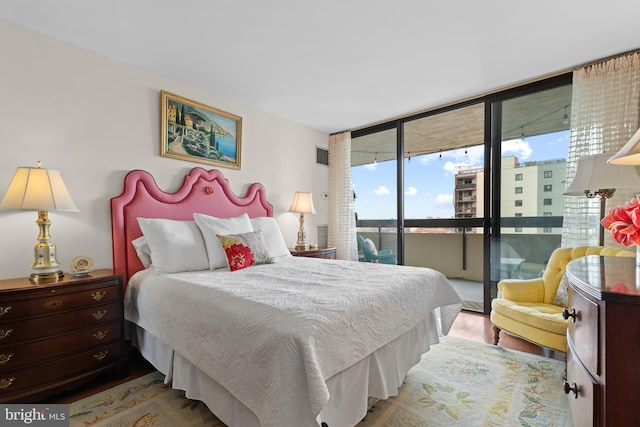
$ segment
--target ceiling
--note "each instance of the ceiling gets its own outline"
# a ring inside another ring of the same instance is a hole
[[[220,0],[0,0],[0,18],[154,73],[329,133],[360,127],[478,95],[562,71],[601,58],[639,48],[640,42],[637,20],[640,15],[640,2],[635,0],[539,1],[487,0],[430,1],[418,0],[248,0],[242,1]]]

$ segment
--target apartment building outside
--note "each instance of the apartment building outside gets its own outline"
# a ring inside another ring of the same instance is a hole
[[[501,175],[501,214],[502,218],[523,217],[563,216],[563,207],[566,170],[566,159],[525,162],[520,162],[516,156],[506,156],[502,158]],[[483,187],[484,173],[482,168],[460,170],[455,176],[454,210],[456,218],[483,217]],[[502,227],[502,233],[509,234],[562,234],[562,227],[515,227]]]

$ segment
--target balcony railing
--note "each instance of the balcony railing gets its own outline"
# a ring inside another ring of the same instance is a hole
[[[500,218],[501,236],[490,240],[491,255],[488,265],[484,265],[484,251],[485,245],[482,218],[404,220],[404,264],[436,269],[450,278],[460,278],[483,282],[484,268],[489,268],[492,283],[507,277],[529,278],[537,276],[543,268],[552,251],[561,245],[562,216]],[[397,252],[397,234],[398,220],[357,220],[357,232],[371,238],[379,249],[389,249]],[[511,264],[518,260],[518,265],[505,267],[504,259],[509,259]],[[515,232],[515,228],[522,229],[522,232]]]

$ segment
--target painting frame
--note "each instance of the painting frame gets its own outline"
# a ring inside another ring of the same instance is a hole
[[[241,166],[242,118],[236,115],[172,93],[161,90],[161,127],[160,156],[239,170]]]

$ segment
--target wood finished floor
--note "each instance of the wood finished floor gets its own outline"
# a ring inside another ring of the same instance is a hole
[[[151,372],[155,369],[136,352],[131,351],[129,375],[125,379],[117,380],[108,374],[98,377],[72,392],[68,392],[48,398],[45,403],[55,403],[66,404],[74,402],[83,398],[110,388]],[[493,344],[493,328],[488,316],[481,314],[463,311],[457,317],[448,335],[482,343]],[[550,353],[544,349],[523,339],[511,336],[502,331],[499,346],[528,353],[561,359],[565,356],[561,353]]]

